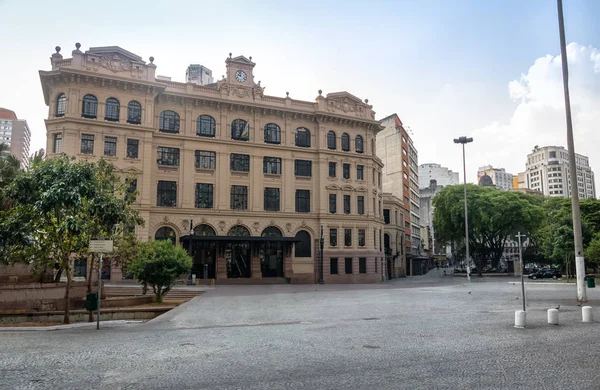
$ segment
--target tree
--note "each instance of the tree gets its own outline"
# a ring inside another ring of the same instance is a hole
[[[163,298],[171,289],[174,285],[177,278],[184,274],[188,274],[192,266],[192,258],[188,255],[187,251],[180,246],[174,245],[168,240],[161,240],[148,242],[141,244],[139,256],[130,263],[127,270],[141,283],[152,287],[158,302],[162,302]]]
[[[585,251],[585,257],[587,261],[596,265],[600,264],[600,232],[597,232],[593,237]]]
[[[467,188],[467,194],[469,225],[469,242],[471,253],[476,262],[480,276],[483,267],[488,260],[492,260],[492,267],[496,266],[502,255],[506,241],[515,229],[522,227],[529,232],[537,230],[543,214],[538,199],[533,198],[529,195],[477,186],[469,184]],[[435,196],[433,202],[434,210],[434,227],[437,240],[464,242],[464,200],[463,185],[446,187]]]
[[[5,194],[15,203],[15,207],[0,220],[0,238],[4,239],[3,246],[10,253],[17,253],[20,258],[13,257],[1,260],[10,261],[35,262],[43,269],[50,265],[55,264],[66,273],[65,304],[64,323],[69,323],[70,299],[70,291],[72,279],[72,257],[86,255],[90,238],[104,234],[116,224],[135,223],[140,221],[136,211],[130,208],[123,193],[119,193],[120,181],[113,167],[105,162],[93,163],[83,161],[75,162],[73,158],[64,155],[34,163],[30,170],[19,175],[6,187]],[[16,226],[21,226],[22,231],[18,231],[17,235],[10,230]],[[26,245],[25,238],[34,244]]]

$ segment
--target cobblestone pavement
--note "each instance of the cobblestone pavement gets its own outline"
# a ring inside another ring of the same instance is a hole
[[[528,284],[528,329],[514,329],[514,310],[521,309],[520,284],[507,283],[508,278],[488,278],[467,283],[463,278],[431,274],[424,277],[394,281],[376,286],[220,286],[148,323],[103,329],[77,329],[46,332],[0,332],[0,389],[432,389],[600,389],[598,341],[600,335],[600,324],[581,324],[580,309],[574,303],[575,285]],[[545,310],[560,305],[560,326],[547,326]],[[600,303],[599,289],[588,289],[591,305]],[[594,316],[600,320],[600,308],[594,307]]]

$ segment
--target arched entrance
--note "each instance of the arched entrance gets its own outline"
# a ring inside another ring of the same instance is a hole
[[[215,279],[216,268],[215,264],[216,260],[216,241],[194,241],[192,253],[193,259],[192,274],[195,274],[198,279]],[[209,225],[201,224],[194,227],[194,236],[216,236],[216,231]]]
[[[250,241],[238,240],[229,242],[226,246],[225,251],[227,278],[250,278],[251,274],[251,252]],[[250,237],[250,232],[244,226],[236,225],[231,228],[228,233],[228,236],[235,237]]]
[[[260,254],[262,277],[284,277],[284,262],[283,243],[280,241],[266,241],[261,243]],[[277,227],[271,226],[264,229],[260,237],[283,237],[282,232]]]
[[[174,230],[170,227],[167,226],[163,226],[158,229],[155,233],[154,239],[157,240],[170,240],[175,246],[176,240],[176,234]]]

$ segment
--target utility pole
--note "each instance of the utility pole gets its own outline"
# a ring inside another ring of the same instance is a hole
[[[570,185],[572,204],[572,212],[574,239],[575,259],[576,263],[577,299],[580,303],[587,302],[587,296],[585,282],[585,264],[583,251],[581,219],[579,201],[577,175],[573,130],[572,125],[568,79],[568,67],[566,47],[562,0],[557,0],[560,41],[563,82],[567,131],[567,141],[569,161]]]
[[[321,222],[320,233],[320,241],[319,239],[320,247],[320,255],[319,284],[324,284],[323,262],[324,240],[324,228],[322,223]]]
[[[522,235],[520,230],[516,236],[518,238],[519,252],[519,257],[521,272],[521,281],[522,293],[523,311],[526,311],[526,300],[524,282],[524,267],[522,253],[522,243],[521,238],[526,236]]]

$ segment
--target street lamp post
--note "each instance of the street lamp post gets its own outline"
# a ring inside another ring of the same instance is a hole
[[[462,136],[454,140],[454,143],[462,144],[463,160],[463,168],[464,190],[465,216],[465,234],[466,256],[466,265],[467,277],[469,281],[471,280],[470,273],[470,265],[469,242],[468,215],[467,193],[466,178],[466,172],[465,149],[465,144],[473,142],[473,138]]]
[[[570,185],[572,204],[572,213],[574,240],[575,259],[576,263],[577,293],[577,299],[579,303],[587,302],[587,295],[585,283],[585,264],[583,251],[582,234],[581,218],[578,193],[579,189],[577,179],[577,173],[571,113],[569,89],[568,84],[568,67],[563,14],[562,0],[557,0],[561,54],[563,85],[566,119],[568,156],[569,160]]]
[[[320,265],[319,276],[320,276],[319,280],[319,284],[324,284],[323,263],[324,240],[324,231],[323,224],[321,224],[320,231]]]
[[[526,236],[525,235],[521,234],[520,230],[516,236],[518,238],[519,250],[519,257],[521,272],[521,279],[522,295],[523,311],[526,311],[526,299],[524,283],[524,267],[522,253],[522,241],[521,239]]]

